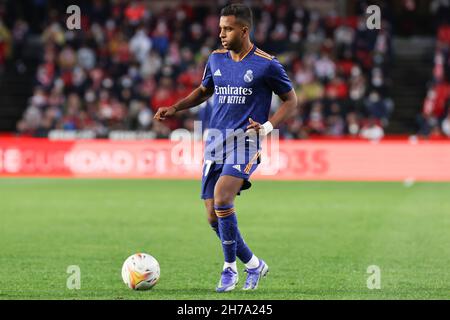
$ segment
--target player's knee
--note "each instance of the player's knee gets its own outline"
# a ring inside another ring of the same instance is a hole
[[[232,204],[233,202],[234,195],[230,193],[226,192],[222,192],[219,194],[215,195],[214,202],[214,206],[217,207],[226,206]]]

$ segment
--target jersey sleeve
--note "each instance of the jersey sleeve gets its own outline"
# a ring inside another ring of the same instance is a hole
[[[291,91],[293,87],[291,82],[284,68],[278,60],[274,58],[275,59],[271,60],[265,78],[268,85],[272,90],[275,94],[280,95]]]
[[[213,77],[211,70],[210,64],[211,56],[210,56],[206,64],[202,80],[202,86],[206,88],[210,88],[214,86]]]

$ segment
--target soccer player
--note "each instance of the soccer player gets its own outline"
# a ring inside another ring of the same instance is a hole
[[[252,25],[252,13],[250,8],[241,4],[232,4],[222,9],[220,19],[220,38],[223,48],[212,52],[206,66],[201,85],[189,95],[172,106],[159,108],[154,117],[157,120],[163,120],[182,110],[190,108],[202,103],[214,94],[214,102],[205,147],[201,197],[204,201],[208,216],[208,222],[221,240],[225,263],[216,292],[224,292],[233,290],[238,282],[238,273],[236,265],[236,256],[245,264],[247,275],[243,290],[255,290],[260,280],[268,271],[268,265],[261,259],[254,255],[243,239],[238,228],[234,200],[240,191],[250,188],[249,178],[260,162],[260,140],[292,115],[297,105],[297,99],[291,83],[284,69],[277,59],[256,47],[250,40],[250,33]],[[281,98],[282,104],[269,120],[272,91]],[[243,137],[244,147],[229,147],[230,143]]]

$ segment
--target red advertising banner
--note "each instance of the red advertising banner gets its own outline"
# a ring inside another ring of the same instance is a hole
[[[95,140],[53,141],[45,139],[0,137],[0,176],[70,177],[103,178],[160,178],[199,179],[202,171],[202,146],[200,142],[186,144],[164,140],[128,141]],[[402,139],[373,142],[362,140],[322,140],[280,141],[275,149],[271,144],[263,152],[261,165],[251,178],[258,179],[293,180],[331,180],[402,181],[409,179],[420,181],[450,181],[450,140],[427,141]]]

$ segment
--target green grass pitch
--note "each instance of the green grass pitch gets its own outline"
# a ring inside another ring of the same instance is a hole
[[[0,179],[0,299],[449,299],[450,292],[450,183],[420,183],[407,187],[400,183],[330,182],[285,182],[255,181],[251,190],[245,192],[235,202],[241,231],[253,251],[268,262],[271,270],[256,292],[240,291],[244,278],[243,265],[238,263],[241,278],[238,288],[230,293],[218,294],[214,291],[222,266],[221,244],[206,222],[203,203],[199,198],[199,181],[39,179]],[[154,289],[144,292],[131,291],[122,283],[121,268],[124,259],[136,252],[147,252],[156,257],[161,264],[161,279]],[[69,290],[66,286],[68,265],[79,265],[81,272],[81,290]],[[368,290],[367,285],[367,267],[375,264],[381,269],[381,289]]]

